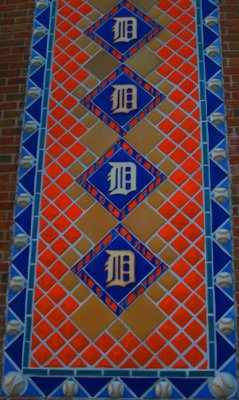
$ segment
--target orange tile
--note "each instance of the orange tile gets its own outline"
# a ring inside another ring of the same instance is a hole
[[[179,109],[174,110],[170,115],[170,118],[174,119],[172,120],[179,124],[180,123],[185,119],[186,115],[186,113],[185,113],[181,110]]]
[[[178,357],[179,356],[169,345],[165,347],[157,354],[157,355],[160,361],[163,362],[166,366],[170,366]]]
[[[67,271],[68,270],[66,266],[59,260],[58,260],[54,263],[55,264],[51,266],[50,271],[54,276],[57,280],[61,278]]]
[[[191,179],[189,179],[182,187],[183,190],[191,197],[192,197],[199,191],[200,187],[196,182]]]
[[[46,173],[52,178],[55,178],[61,174],[62,170],[62,169],[57,163],[53,163],[46,169]]]
[[[64,313],[58,308],[55,307],[52,311],[48,316],[49,321],[55,326],[53,327],[57,327],[64,321],[66,317]]]
[[[33,352],[33,357],[42,365],[47,362],[52,355],[52,354],[47,347],[43,344],[39,346],[35,352]]]
[[[61,210],[65,210],[72,202],[72,200],[64,193],[60,195],[55,202],[55,203]]]
[[[48,267],[54,263],[56,259],[56,255],[52,252],[50,250],[46,250],[40,255],[39,260],[44,266]]]
[[[188,312],[185,308],[182,307],[178,310],[177,310],[173,316],[174,321],[179,325],[182,327],[184,327],[192,318],[192,314]]]
[[[133,358],[142,366],[144,365],[152,358],[153,354],[143,345],[142,345],[139,347],[133,352],[132,357]]]
[[[116,344],[107,354],[108,358],[117,366],[122,363],[123,360],[127,357],[127,353],[123,350],[123,348]]]
[[[185,330],[190,337],[195,340],[199,338],[204,331],[205,327],[204,329],[196,320],[193,320],[185,329]]]
[[[173,344],[180,353],[182,353],[191,345],[192,341],[182,332],[178,334],[172,341]]]
[[[174,22],[170,23],[167,27],[168,30],[173,33],[176,34],[182,30],[183,26],[176,20]]]
[[[204,359],[205,355],[201,352],[199,350],[195,345],[193,348],[188,351],[185,355],[185,358],[189,361],[191,365],[195,367]]]
[[[53,350],[55,352],[59,350],[63,345],[65,343],[64,339],[60,336],[58,332],[54,332],[47,340],[46,342],[52,351]]]
[[[74,243],[81,237],[81,235],[80,231],[73,226],[74,227],[72,227],[64,233],[64,237],[71,243],[73,244]]]
[[[72,184],[74,180],[68,173],[64,172],[56,179],[57,184],[63,189],[65,189],[71,185],[69,184]]]
[[[196,315],[199,310],[204,306],[204,303],[196,294],[192,294],[187,300],[185,303],[185,305],[192,313]]]
[[[176,288],[175,286],[171,292],[171,295],[175,297],[180,303],[185,301],[185,299],[187,299],[191,292],[189,288],[183,283],[182,282],[178,284],[177,283]]]
[[[176,184],[177,186],[181,186],[188,178],[188,177],[185,173],[185,172],[180,169],[177,170],[170,175],[170,180]]]
[[[191,201],[189,201],[182,210],[188,217],[193,218],[198,214],[201,209],[200,208],[195,202]]]
[[[190,224],[183,232],[183,233],[189,240],[194,241],[202,234],[202,230],[198,228],[195,224]]]
[[[67,339],[68,339],[72,338],[77,331],[78,330],[75,326],[71,321],[67,321],[64,323],[58,328],[61,334]]]
[[[53,329],[47,321],[42,320],[34,329],[35,333],[43,340],[45,340],[53,331]]]
[[[38,285],[46,292],[55,284],[56,280],[52,278],[52,277],[49,273],[45,273],[38,281]]]
[[[46,296],[43,296],[40,300],[40,301],[36,303],[36,307],[39,312],[44,315],[48,314],[49,311],[54,307],[54,303]]]
[[[181,254],[188,248],[190,244],[183,236],[179,235],[171,244],[174,249],[180,254]]]
[[[104,353],[106,353],[115,343],[115,342],[109,334],[105,333],[103,333],[96,341],[95,343],[100,350]]]
[[[160,150],[166,154],[167,154],[171,153],[174,148],[175,148],[175,144],[171,141],[168,139],[166,139],[162,141],[158,147]],[[161,123],[160,125],[162,125]]]
[[[171,197],[171,201],[176,207],[181,208],[187,203],[189,199],[188,198],[183,192],[179,191]]]
[[[168,224],[166,224],[163,228],[158,231],[158,235],[166,241],[168,242],[169,241],[175,236],[177,232],[176,231],[173,227]]]
[[[197,264],[201,259],[202,258],[202,254],[194,247],[193,246],[184,254],[184,258],[192,265],[193,265]]]
[[[52,245],[52,249],[59,255],[63,254],[68,248],[68,244],[64,239],[60,238],[59,239],[55,241]]]
[[[188,263],[186,263],[186,261],[182,259],[179,259],[172,267],[172,269],[175,273],[181,277],[183,277],[190,269],[190,267]]]
[[[73,221],[76,221],[74,220],[78,219],[82,212],[81,208],[74,204],[72,206],[67,209],[66,213],[69,218]]]
[[[171,295],[166,295],[158,304],[158,306],[168,315],[172,314],[178,306],[178,302],[175,301]]]
[[[129,352],[130,352],[141,343],[140,342],[136,337],[135,335],[134,335],[130,332],[129,332],[120,340],[120,344]]]
[[[70,346],[66,345],[64,348],[57,353],[57,357],[65,364],[63,365],[68,365],[76,358],[77,354]]]
[[[188,225],[189,221],[182,213],[178,213],[175,217],[171,219],[171,223],[179,230],[181,231],[184,227]]]
[[[178,327],[177,329],[176,324],[169,320],[165,320],[167,321],[163,323],[158,330],[160,334],[168,340],[170,340],[178,331]]]
[[[176,212],[177,210],[171,203],[167,202],[163,204],[158,210],[160,214],[161,215],[165,217],[166,219],[170,219]]]
[[[66,152],[63,153],[61,157],[58,157],[58,163],[65,168],[70,166],[70,164],[72,164],[75,159],[75,157],[74,157],[70,154]]]
[[[81,333],[79,333],[75,336],[72,337],[74,338],[70,340],[70,343],[73,348],[79,353],[85,349],[88,345],[89,344],[89,340]]]
[[[159,351],[159,349],[163,347],[163,346],[166,342],[164,338],[156,332],[151,335],[150,336],[146,341],[147,346],[155,353],[155,352]]]
[[[60,215],[58,218],[57,217],[53,223],[54,226],[58,231],[63,232],[67,229],[68,226],[69,228],[70,222],[64,215]]]

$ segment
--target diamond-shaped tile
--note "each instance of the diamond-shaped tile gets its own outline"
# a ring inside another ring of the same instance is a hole
[[[119,225],[116,229],[112,231],[91,251],[72,268],[72,272],[82,280],[115,314],[119,315],[134,301],[163,273],[166,267],[163,263],[151,253],[149,249],[132,236],[124,227]]]
[[[99,157],[113,145],[119,137],[112,129],[106,126],[103,122],[99,121],[92,129],[88,130],[86,134],[81,138],[81,142],[90,150],[96,154]],[[93,114],[92,117],[94,117]]]
[[[160,131],[151,124],[145,120],[143,121],[142,121],[125,136],[125,140],[129,143],[135,148],[143,154],[145,155],[157,145],[164,137],[164,135],[160,133]],[[145,134],[147,131],[147,135]]]
[[[107,14],[101,18],[84,32],[87,36],[91,38],[115,57],[122,62],[123,62],[130,57],[141,48],[143,44],[147,43],[163,29],[159,24],[137,8],[127,0],[123,0]]]
[[[167,178],[164,175],[124,141],[120,139],[115,145],[77,179],[77,182],[117,218],[121,221],[127,215],[142,201],[159,185]],[[119,174],[124,176],[119,179]]]
[[[105,123],[122,136],[123,136],[129,131],[152,110],[166,98],[149,83],[126,66],[123,64],[118,68],[102,82],[91,92],[81,100],[81,103]],[[108,64],[104,59],[104,65]],[[100,67],[95,63],[97,69]]]
[[[140,75],[144,77],[145,77],[153,71],[155,71],[163,61],[154,53],[148,49],[147,48],[143,48],[134,55],[131,59],[127,61],[127,65],[135,71]]]
[[[117,67],[121,64],[116,60],[116,59],[106,52],[106,51],[103,50],[98,53],[86,63],[84,67],[92,74],[101,80],[103,79],[109,74]]]

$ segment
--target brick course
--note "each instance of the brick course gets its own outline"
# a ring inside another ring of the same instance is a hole
[[[16,183],[16,178],[22,122],[21,117],[23,112],[27,71],[29,55],[29,51],[32,29],[32,19],[35,0],[1,0],[0,9],[0,244],[0,361],[2,353],[2,340],[4,325],[5,301],[5,294],[7,285],[11,238],[11,232]],[[224,76],[229,148],[232,195],[234,250],[234,258],[236,281],[236,297],[239,305],[239,7],[238,0],[219,0],[224,70]]]

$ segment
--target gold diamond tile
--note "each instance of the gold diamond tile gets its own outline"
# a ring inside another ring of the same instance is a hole
[[[151,121],[154,125],[158,125],[159,123],[164,117],[161,113],[156,110],[153,110],[147,117],[147,119]]]
[[[80,254],[84,254],[89,251],[92,246],[92,245],[89,240],[83,237],[82,239],[78,241],[78,243],[74,246],[82,253]]]
[[[164,154],[157,149],[152,150],[147,156],[148,158],[153,164],[158,165],[158,163],[164,159],[165,158],[165,154]]]
[[[165,202],[165,197],[161,195],[158,191],[156,191],[152,193],[147,199],[148,203],[155,208],[159,208],[160,205]]]
[[[95,87],[99,81],[97,81],[99,80],[95,78],[90,76],[90,77],[87,78],[84,82],[84,83],[87,87],[91,89]]]
[[[165,246],[165,242],[161,240],[158,236],[156,236],[152,238],[148,244],[149,248],[155,253],[157,253],[162,250]]]
[[[72,319],[77,326],[92,340],[93,340],[106,329],[109,325],[111,323],[117,318],[99,299],[95,296],[93,296],[85,303],[73,314]]]
[[[150,123],[146,120],[143,120],[125,136],[126,141],[134,147],[140,152],[145,155],[146,154],[156,146],[164,137],[164,135]]]
[[[101,49],[100,46],[95,43],[92,43],[86,48],[86,52],[90,55],[91,55],[91,56],[95,54]]]
[[[158,3],[158,0],[131,0],[132,3],[135,4],[136,7],[142,9],[143,11],[147,11],[151,8],[157,3]]]
[[[174,287],[178,281],[178,280],[170,271],[166,271],[159,279],[159,283],[168,291]]]
[[[148,199],[147,200],[150,205],[155,208],[158,209],[162,203],[162,201],[166,201],[165,200],[160,193],[156,190],[148,197]]]
[[[94,125],[95,125],[98,120],[98,118],[97,117],[90,113],[86,115],[82,120],[83,123],[89,128],[90,128]]]
[[[88,193],[84,193],[77,202],[78,205],[85,210],[89,208],[95,201]]]
[[[165,295],[165,291],[157,284],[159,283],[155,283],[154,285],[150,287],[146,293],[153,301],[157,302]]]
[[[97,203],[92,207],[81,217],[79,219],[76,224],[81,231],[92,240],[96,243],[102,239],[117,223],[117,220],[99,204]]]
[[[147,78],[147,79],[151,84],[156,85],[163,79],[161,75],[156,72],[153,72],[149,74]]]
[[[168,181],[164,181],[158,188],[158,191],[162,193],[167,197],[171,196],[177,189],[177,187],[172,183]]]
[[[172,18],[171,18],[166,14],[162,14],[158,17],[157,21],[158,23],[164,27],[166,27],[171,21],[172,23]],[[162,33],[161,31],[160,34]]]
[[[86,152],[80,159],[81,162],[87,166],[89,166],[94,162],[96,158],[92,153],[88,152]]]
[[[86,108],[80,105],[76,106],[71,112],[75,117],[79,118],[79,119],[83,117],[87,112]]]
[[[72,249],[71,249],[67,251],[62,258],[64,262],[67,266],[71,267],[79,260],[80,256],[79,254]]]
[[[74,200],[75,200],[80,197],[83,192],[83,190],[78,184],[74,183],[67,191],[68,196]]]
[[[134,234],[142,241],[145,242],[164,224],[165,220],[149,206],[145,203],[141,203],[124,221],[124,226],[130,230]]]
[[[84,168],[82,164],[78,162],[74,163],[69,169],[69,171],[74,177],[78,177],[84,170]]]
[[[178,256],[178,252],[177,254],[170,246],[168,246],[161,252],[159,256],[166,264],[171,265],[175,260]]]
[[[100,156],[114,144],[119,138],[119,136],[110,128],[106,126],[103,122],[100,122],[90,130],[81,138],[81,142],[99,157]]]
[[[80,302],[82,302],[88,298],[92,293],[85,285],[81,284],[72,292],[72,293],[76,299]],[[78,285],[79,283],[79,278],[78,280]]]
[[[118,2],[118,0],[89,0],[89,3],[103,13],[105,13],[115,6]]]
[[[91,25],[91,22],[85,18],[83,18],[80,20],[81,21],[77,23],[77,25],[81,30],[85,30],[87,28]]]
[[[163,13],[158,9],[160,8],[154,8],[152,9],[148,12],[148,14],[152,19],[156,19]]]
[[[157,40],[157,38],[154,38],[154,39],[150,41],[147,45],[147,47],[156,52],[161,46],[162,48],[162,43]]]
[[[165,43],[169,41],[173,36],[174,35],[169,32],[170,31],[165,30],[163,30],[159,33],[158,38],[162,43]]]
[[[121,323],[123,322],[117,321],[109,328],[108,332],[117,340],[119,340],[127,331],[127,329],[124,324]]]
[[[161,92],[165,94],[167,94],[175,87],[172,84],[166,81],[161,82],[158,86],[158,87],[160,91]]]
[[[164,160],[163,162],[159,164],[159,169],[164,173],[167,175],[174,171],[177,167],[177,165],[169,159]]]
[[[71,272],[69,272],[62,278],[60,282],[68,291],[72,291],[79,283],[79,279]]]
[[[145,77],[159,66],[162,62],[162,60],[155,54],[150,50],[145,47],[139,51],[131,58],[127,61],[127,65],[135,71],[140,75],[144,77]]]
[[[75,43],[81,48],[83,49],[84,48],[88,45],[91,41],[87,36],[83,35],[78,39],[77,39]]]
[[[96,11],[93,11],[89,14],[88,15],[89,19],[94,22],[98,20],[100,18],[101,14],[95,10]]]
[[[87,91],[83,86],[79,86],[78,88],[73,91],[73,95],[79,99],[81,99],[86,95]]]
[[[119,66],[121,64],[117,60],[105,51],[101,50],[98,54],[94,56],[91,60],[87,62],[84,66],[87,70],[101,80],[103,79],[112,72],[115,68]]]
[[[167,115],[174,109],[175,109],[175,105],[174,104],[167,100],[163,101],[160,105],[159,103],[158,109],[163,112]]]
[[[141,340],[145,340],[153,330],[161,324],[165,320],[165,316],[145,295],[142,295],[122,314],[121,318],[131,329]]]

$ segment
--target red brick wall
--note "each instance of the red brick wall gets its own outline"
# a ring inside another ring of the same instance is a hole
[[[29,54],[29,47],[31,39],[32,27],[32,19],[35,0],[0,0],[0,361],[2,353],[2,339],[4,327],[5,299],[5,294],[7,285],[11,237],[11,232],[16,184],[16,178],[22,122],[21,118],[23,112],[26,80]]]
[[[32,29],[32,17],[35,0],[0,0],[0,120],[0,361],[1,357],[2,339],[4,326],[5,294],[7,284],[10,249],[12,219],[15,194],[17,166],[21,131],[21,117],[23,110],[26,79],[30,44]],[[225,88],[228,130],[229,150],[231,164],[232,200],[233,207],[234,235],[235,251],[234,249],[235,269],[237,284],[237,299],[239,305],[239,5],[238,0],[219,0],[221,15],[221,20],[225,81]]]

